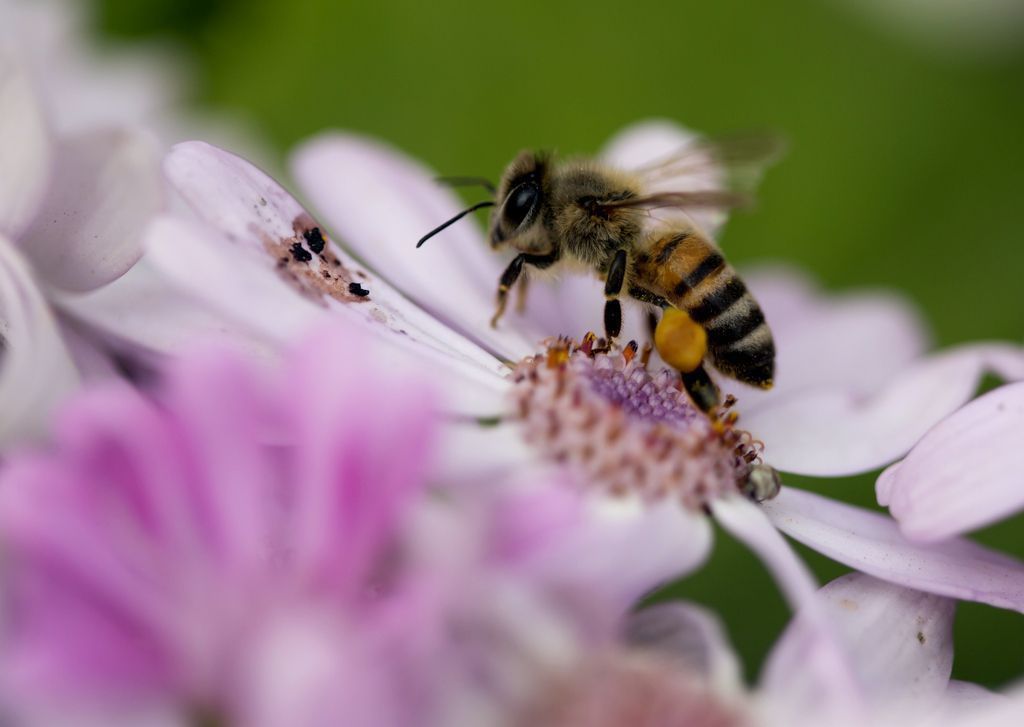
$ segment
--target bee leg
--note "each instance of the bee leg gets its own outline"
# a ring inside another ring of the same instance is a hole
[[[496,328],[499,321],[505,311],[507,300],[508,292],[520,277],[526,258],[526,254],[520,254],[515,257],[503,272],[500,278],[497,293],[497,297],[496,310],[490,322],[492,328]]]
[[[604,312],[604,323],[606,337],[610,344],[621,332],[622,315],[621,304],[618,297],[622,290],[625,278],[627,263],[626,251],[620,249],[616,253],[609,267],[606,278],[604,291],[606,300]]]
[[[710,416],[720,402],[720,396],[718,388],[711,379],[702,363],[693,371],[681,373],[682,382],[689,396],[698,409]]]
[[[654,341],[655,334],[659,321],[658,315],[653,311],[649,310],[647,313],[647,322],[649,335],[652,342]]]
[[[557,249],[551,253],[544,255],[537,255],[522,253],[516,256],[510,263],[500,277],[497,295],[497,305],[496,310],[491,320],[491,326],[496,328],[499,320],[504,314],[507,302],[508,292],[519,279],[523,271],[524,263],[542,269],[549,267],[558,261],[561,252]]]
[[[515,309],[517,313],[522,314],[526,311],[527,297],[530,278],[528,277],[521,277],[518,282],[517,291],[517,295]]]

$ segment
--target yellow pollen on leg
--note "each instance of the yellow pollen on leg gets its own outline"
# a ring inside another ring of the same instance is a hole
[[[655,330],[654,341],[659,354],[664,361],[675,369],[685,373],[695,370],[701,363],[707,351],[707,336],[705,330],[683,311],[673,308],[666,308]]]

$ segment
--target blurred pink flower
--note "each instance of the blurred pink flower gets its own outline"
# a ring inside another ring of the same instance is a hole
[[[775,499],[758,508],[739,495],[748,466],[737,462],[728,441],[713,438],[701,457],[669,457],[668,466],[670,489],[638,492],[620,484],[635,453],[592,436],[583,421],[616,422],[646,437],[699,441],[703,418],[683,414],[673,425],[608,395],[596,360],[593,374],[566,369],[578,402],[559,409],[539,388],[534,398],[556,422],[562,439],[537,438],[514,413],[516,385],[510,360],[528,366],[538,340],[556,333],[580,334],[596,325],[601,295],[597,282],[581,277],[530,290],[535,311],[497,330],[489,328],[490,299],[500,266],[469,223],[420,252],[409,241],[459,209],[453,196],[435,185],[426,170],[374,142],[330,134],[300,151],[295,164],[301,181],[354,250],[434,314],[427,313],[345,254],[322,226],[271,178],[236,156],[198,141],[177,145],[164,162],[168,179],[200,220],[163,216],[147,232],[147,259],[156,271],[223,317],[279,343],[328,315],[349,319],[390,343],[396,356],[410,358],[444,390],[455,419],[444,431],[446,456],[437,477],[469,482],[559,459],[558,446],[569,444],[595,464],[578,483],[601,494],[587,498],[595,524],[641,523],[636,540],[625,542],[619,556],[631,564],[643,552],[647,579],[634,594],[700,566],[710,549],[712,532],[705,508],[727,529],[760,553],[793,604],[805,602],[814,591],[812,579],[775,527],[835,559],[880,578],[938,594],[1024,610],[1024,566],[1016,560],[957,539],[929,547],[908,541],[888,517],[788,487]],[[842,475],[880,466],[905,453],[928,427],[970,398],[981,373],[992,368],[1009,378],[1024,376],[1024,351],[1008,344],[981,344],[933,355],[924,354],[925,339],[913,311],[892,295],[862,294],[834,301],[822,297],[797,273],[775,270],[747,276],[773,325],[780,354],[777,391],[765,394],[737,390],[745,428],[766,444],[765,459],[785,470]],[[641,163],[683,143],[683,132],[663,123],[629,129],[613,143],[608,158]],[[688,405],[676,390],[608,355],[607,375],[661,397],[651,403],[685,410]],[[593,476],[603,455],[612,458],[614,479]],[[752,438],[747,453],[758,457]]]
[[[578,502],[560,488],[540,488],[552,496],[509,493],[498,500],[428,498],[423,491],[436,427],[431,386],[420,373],[404,368],[376,341],[337,325],[319,329],[274,373],[218,348],[185,357],[169,371],[154,400],[119,382],[85,391],[60,414],[52,448],[12,456],[0,475],[0,541],[4,550],[0,701],[22,724],[176,724],[201,718],[257,726],[336,724],[341,714],[351,724],[481,724],[526,697],[541,674],[563,666],[586,644],[607,642],[623,603],[603,584],[605,570],[570,583],[552,580],[541,565],[546,553],[567,548],[582,534],[597,561],[611,548],[579,532]]]

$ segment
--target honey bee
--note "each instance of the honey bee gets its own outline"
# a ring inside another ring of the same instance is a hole
[[[494,199],[476,204],[422,237],[417,246],[474,210],[494,206],[489,223],[489,242],[495,250],[507,246],[517,253],[500,277],[493,326],[504,314],[509,293],[526,269],[546,270],[562,266],[593,271],[604,283],[604,326],[606,339],[612,343],[622,330],[621,297],[628,297],[662,315],[653,330],[655,344],[664,361],[679,370],[686,390],[698,409],[710,414],[720,403],[720,396],[703,363],[710,362],[721,374],[764,389],[773,385],[775,350],[772,334],[759,305],[697,218],[740,204],[744,198],[728,188],[720,171],[722,165],[762,167],[775,153],[776,145],[748,139],[726,141],[694,140],[676,152],[636,170],[621,170],[593,159],[560,160],[546,153],[522,151],[506,168],[496,189],[477,178],[448,178],[450,184],[480,183],[494,192]],[[696,179],[704,179],[707,189],[693,189]]]

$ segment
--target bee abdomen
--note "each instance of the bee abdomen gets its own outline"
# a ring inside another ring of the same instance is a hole
[[[725,374],[741,381],[759,386],[769,386],[773,380],[775,350],[772,336],[762,311],[741,280],[730,266],[721,266],[716,275],[710,276],[683,298],[688,313],[697,322],[704,326],[708,337],[709,354],[716,367]]]

